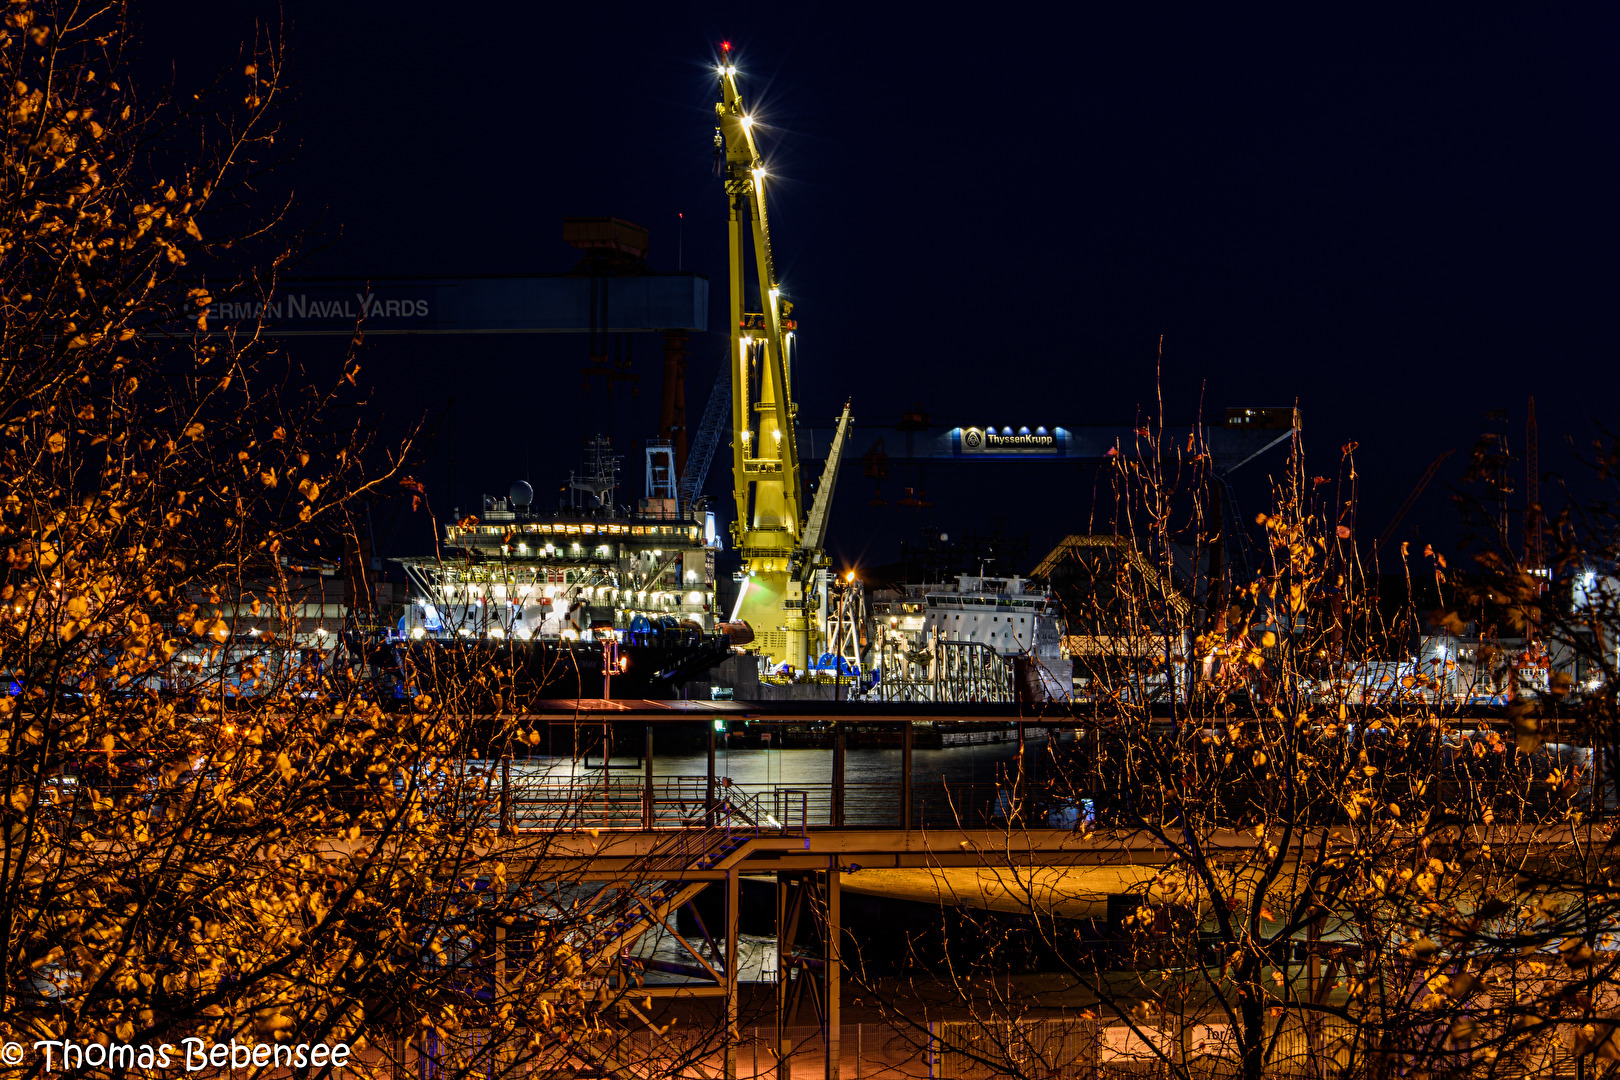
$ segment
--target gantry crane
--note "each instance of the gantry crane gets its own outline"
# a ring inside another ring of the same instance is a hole
[[[760,654],[802,670],[821,650],[822,620],[815,617],[825,604],[823,540],[839,460],[852,418],[845,405],[810,515],[804,514],[791,377],[796,324],[775,272],[766,211],[765,187],[768,176],[754,137],[754,120],[745,110],[737,84],[737,69],[728,45],[722,45],[714,151],[729,205],[729,265],[731,408],[736,518],[731,529],[745,571],[733,617],[751,625]],[[757,304],[750,309],[750,248]]]

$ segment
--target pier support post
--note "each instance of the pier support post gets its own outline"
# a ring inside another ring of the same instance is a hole
[[[1024,721],[1020,720],[1016,723],[1018,749],[1017,754],[1017,768],[1013,802],[1013,806],[1021,824],[1028,824],[1028,818],[1023,805],[1027,794],[1026,775],[1027,760],[1026,751],[1026,727]],[[1009,824],[1013,824],[1009,816]]]
[[[511,754],[501,756],[500,830],[504,833],[511,833],[514,829],[514,817],[511,793]]]
[[[789,877],[780,871],[776,873],[776,903],[777,969],[775,1021],[776,1073],[777,1080],[791,1080],[789,1036],[787,1028],[791,986],[789,957],[793,947],[793,931],[789,924]]]
[[[654,780],[653,775],[653,726],[649,724],[644,727],[644,750],[643,754],[644,772],[644,780],[642,818],[642,828],[649,830],[653,829],[655,824]]]
[[[825,1080],[839,1080],[841,1049],[840,1032],[841,1020],[840,997],[841,969],[841,872],[835,855],[826,876],[826,897],[824,963],[824,995],[826,1028],[824,1042],[826,1057]]]
[[[707,724],[707,764],[705,798],[705,824],[712,826],[715,807],[716,755],[715,725],[711,719]]]
[[[1318,916],[1309,923],[1307,929],[1307,998],[1313,1005],[1327,1001],[1327,996],[1324,985],[1321,955],[1321,934],[1325,921],[1325,916]],[[1324,1026],[1320,1016],[1314,1012],[1308,1014],[1305,1022],[1307,1051],[1311,1061],[1321,1060]],[[1316,899],[1313,891],[1311,898]]]
[[[725,1036],[724,1073],[726,1080],[736,1080],[738,1074],[740,1033],[738,1025],[739,1013],[738,984],[739,872],[735,866],[726,871],[725,926],[725,966],[723,974],[725,981],[726,1028]]]
[[[837,828],[845,824],[845,732],[843,724],[835,722],[834,726],[832,755],[831,804],[828,823]]]
[[[505,953],[506,927],[497,922],[495,929],[495,936],[493,972],[493,988],[495,1000],[498,1007],[503,1001],[506,994],[506,974]]]
[[[900,813],[902,830],[910,831],[913,826],[913,785],[912,781],[913,763],[913,724],[908,720],[903,723],[901,738],[901,774]]]

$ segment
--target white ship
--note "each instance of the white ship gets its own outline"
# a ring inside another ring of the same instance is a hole
[[[954,585],[906,585],[875,591],[871,606],[882,652],[889,654],[891,669],[901,664],[918,670],[906,674],[907,681],[933,680],[942,652],[961,653],[965,647],[994,656],[1005,668],[1022,673],[1027,696],[1047,700],[1066,700],[1072,691],[1072,663],[1062,654],[1062,623],[1048,590],[1034,588],[1026,578],[961,574]]]
[[[648,447],[648,494],[634,511],[615,505],[617,461],[604,437],[587,440],[584,471],[570,477],[568,502],[551,510],[534,506],[532,488],[520,480],[506,497],[485,497],[483,513],[445,526],[443,556],[399,558],[413,584],[413,597],[397,627],[397,636],[410,640],[624,640],[625,634],[679,627],[699,632],[715,632],[714,558],[718,545],[711,514],[698,516],[677,507],[673,489],[673,457],[664,444]]]

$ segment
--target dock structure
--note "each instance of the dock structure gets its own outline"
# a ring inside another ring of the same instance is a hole
[[[544,853],[529,861],[529,879],[553,883],[582,919],[573,943],[586,978],[609,992],[634,988],[635,999],[707,999],[724,1012],[723,1075],[735,1079],[745,1038],[741,1018],[741,893],[744,880],[774,888],[775,958],[753,981],[774,982],[766,1026],[778,1080],[792,1080],[792,1031],[803,1032],[806,1006],[813,1015],[826,1077],[839,1078],[842,985],[850,941],[844,921],[845,891],[1016,912],[1033,902],[1062,917],[1096,916],[1114,895],[1143,885],[1173,857],[1168,845],[1146,829],[1131,828],[1089,797],[1061,800],[1034,790],[1036,745],[1061,733],[1078,734],[1086,721],[1069,714],[1046,717],[983,705],[948,711],[913,707],[771,710],[736,702],[573,699],[549,702],[525,719],[536,727],[569,728],[573,757],[589,770],[558,775],[503,761],[498,775],[500,827],[517,852],[536,836],[545,836]],[[824,783],[739,783],[717,772],[719,741],[740,724],[777,729],[773,746],[791,729],[816,734],[829,769]],[[919,732],[938,744],[953,735],[1008,741],[1007,765],[994,781],[914,787],[913,751]],[[851,786],[844,775],[849,734],[873,736],[886,730],[885,748],[896,749],[894,773]],[[696,727],[703,732],[705,771],[661,776],[654,768],[654,732],[673,727],[691,750]],[[1202,840],[1209,850],[1239,857],[1262,843],[1253,830],[1222,827]],[[722,893],[706,921],[697,899],[711,889]],[[1326,821],[1304,832],[1344,831]],[[601,742],[581,738],[594,728]],[[1600,804],[1589,821],[1606,817]]]
[[[575,699],[548,702],[529,722],[577,729],[571,742],[588,775],[514,777],[513,762],[502,762],[498,802],[502,831],[519,843],[537,833],[550,834],[543,862],[530,868],[533,879],[560,883],[586,912],[584,938],[577,946],[585,971],[611,989],[635,985],[637,998],[721,999],[726,1025],[724,1076],[739,1075],[739,900],[743,880],[774,882],[777,949],[773,973],[777,1076],[789,1080],[792,1058],[788,1029],[801,1027],[807,1005],[820,1031],[826,1077],[838,1077],[844,937],[842,895],[851,880],[871,882],[885,871],[940,872],[1039,867],[1072,868],[1119,859],[1125,848],[1091,845],[1072,827],[1023,822],[1019,796],[1025,742],[1056,723],[985,708],[949,716],[903,709],[771,714],[734,702]],[[917,798],[912,777],[914,733],[946,722],[1019,744],[1007,793],[985,783]],[[743,784],[717,773],[717,746],[734,723],[818,731],[830,755],[830,772],[823,784]],[[899,749],[894,781],[852,789],[845,780],[847,734],[858,729],[868,735],[889,728],[885,744]],[[653,732],[674,726],[702,729],[707,750],[704,775],[656,775]],[[681,959],[650,958],[636,944],[650,934],[672,937]],[[696,902],[710,888],[723,893],[721,925],[706,924]],[[600,735],[594,754],[578,733],[595,728]],[[647,972],[681,981],[643,984]],[[1150,863],[1156,854],[1144,849],[1128,857]],[[635,757],[635,764],[613,764],[613,757]]]
[[[650,970],[689,977],[687,982],[637,987],[637,998],[722,998],[727,1025],[726,1076],[737,1076],[736,1050],[743,1038],[739,1025],[739,899],[742,880],[774,879],[778,945],[775,967],[775,1040],[779,1076],[786,1080],[792,1051],[788,1036],[808,1004],[821,1031],[829,1078],[838,1076],[841,989],[844,945],[842,895],[851,879],[887,870],[916,869],[949,879],[951,870],[976,871],[995,865],[1022,872],[1035,867],[1073,868],[1118,860],[1123,849],[1149,865],[1164,858],[1148,844],[1120,848],[1090,843],[1071,830],[1040,828],[1009,833],[992,829],[775,828],[751,823],[746,807],[723,797],[707,825],[686,829],[636,830],[617,835],[598,850],[588,835],[574,856],[557,851],[536,875],[574,884],[601,903],[581,959],[610,987],[634,984],[635,976]],[[710,928],[697,915],[698,936],[680,932],[676,914],[711,886],[724,891],[723,925]],[[633,943],[654,929],[671,935],[687,957],[682,963],[631,957]]]

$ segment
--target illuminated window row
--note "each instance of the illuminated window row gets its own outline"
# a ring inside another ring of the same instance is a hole
[[[501,537],[513,532],[535,534],[660,536],[681,537],[696,541],[700,531],[697,526],[606,523],[524,523],[517,525],[450,526],[448,530],[452,536],[480,536]]]

